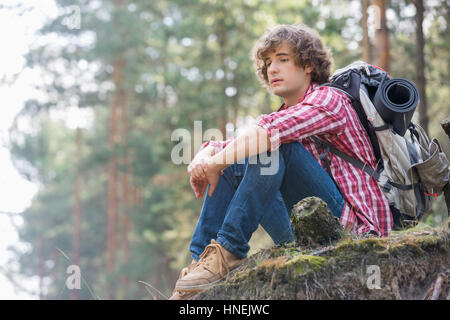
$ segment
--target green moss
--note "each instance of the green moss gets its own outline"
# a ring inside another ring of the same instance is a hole
[[[427,231],[433,232],[436,230],[432,227],[422,222],[420,222],[417,226],[410,228],[402,230],[394,231],[392,231],[390,237],[394,237],[413,233]]]
[[[245,270],[243,271],[234,273],[234,275],[228,280],[229,284],[239,283],[240,282],[244,280],[250,279],[253,277],[252,270]]]
[[[416,240],[418,244],[421,248],[426,249],[426,248],[439,246],[443,243],[441,238],[439,236],[435,235],[428,235],[421,237]],[[448,242],[446,242],[447,246],[443,246],[443,247],[448,249],[449,245]]]
[[[424,255],[428,251],[436,249],[447,251],[449,246],[447,242],[442,241],[442,237],[440,237],[438,233],[423,233],[419,235],[417,233],[408,232],[410,233],[403,233],[402,235],[392,239],[391,244],[388,250],[390,254],[400,254],[403,252],[408,252],[415,255],[420,256]]]
[[[333,251],[333,256],[343,255],[350,254],[350,255],[361,254],[371,252],[380,252],[386,249],[388,245],[386,239],[374,238],[367,238],[369,239],[353,240],[343,240],[338,243]]]
[[[326,263],[327,259],[323,257],[307,255],[298,255],[285,263],[286,267],[294,267],[298,274],[308,273],[306,272],[311,271],[318,272],[324,265]]]
[[[282,256],[286,256],[291,257],[298,255],[300,251],[299,250],[298,248],[294,247],[280,247],[278,248],[274,248],[270,254],[270,258],[274,258]]]

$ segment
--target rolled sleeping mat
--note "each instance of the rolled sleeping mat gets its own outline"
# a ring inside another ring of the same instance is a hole
[[[389,79],[386,77],[382,82],[378,88],[373,101],[375,107],[382,118],[385,122],[393,125],[393,130],[399,135],[403,136],[407,130],[412,118],[414,112],[419,102],[419,94],[417,89],[411,81],[400,78]]]

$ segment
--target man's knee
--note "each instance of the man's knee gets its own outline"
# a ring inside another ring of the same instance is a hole
[[[236,189],[245,173],[245,164],[234,163],[223,170],[224,175],[223,173],[222,179],[223,178],[233,185]]]
[[[278,174],[280,169],[280,158],[279,151],[277,150],[273,152],[265,152],[248,158],[248,162],[246,168],[246,175],[248,171],[249,172],[255,173],[262,176],[270,176]]]

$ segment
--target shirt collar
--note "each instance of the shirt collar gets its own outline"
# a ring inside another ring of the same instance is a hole
[[[307,89],[303,94],[301,98],[299,99],[298,103],[302,102],[308,94],[309,94],[319,86],[319,84],[315,83],[311,83]],[[287,108],[284,102],[277,111],[277,112],[283,110]]]

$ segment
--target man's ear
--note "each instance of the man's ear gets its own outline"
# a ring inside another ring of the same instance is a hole
[[[310,65],[306,65],[305,68],[305,72],[308,74],[312,73],[313,69],[314,68]]]

